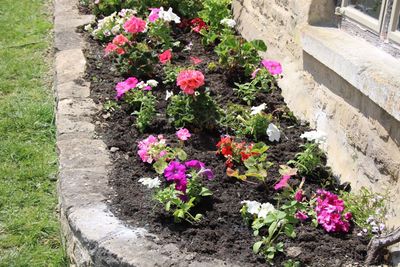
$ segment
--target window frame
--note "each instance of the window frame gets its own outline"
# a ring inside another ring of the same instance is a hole
[[[385,15],[385,12],[387,4],[387,0],[382,0],[382,4],[378,19],[376,19],[350,6],[349,7],[350,1],[351,0],[344,0],[342,1],[341,10],[341,14],[358,23],[368,28],[378,34],[380,34],[381,31],[383,27],[383,23]],[[395,0],[395,2],[399,2],[397,1]]]
[[[400,44],[400,31],[398,28],[398,26],[400,22],[400,0],[394,0],[392,10],[388,31],[388,39],[397,43]]]

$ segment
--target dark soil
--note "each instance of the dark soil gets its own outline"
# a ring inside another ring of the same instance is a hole
[[[275,204],[273,185],[280,177],[278,172],[279,166],[294,158],[295,154],[301,150],[300,146],[303,142],[299,135],[309,130],[307,125],[285,117],[280,110],[286,107],[279,87],[268,94],[260,94],[255,105],[267,102],[267,112],[273,112],[284,132],[280,143],[272,143],[262,140],[269,145],[269,160],[273,163],[266,186],[237,181],[226,176],[225,171],[224,160],[215,156],[216,144],[222,134],[227,133],[221,129],[212,133],[194,133],[185,148],[190,159],[197,159],[202,161],[215,172],[215,179],[205,184],[215,194],[201,203],[197,211],[204,213],[204,218],[198,226],[184,223],[176,224],[151,197],[151,191],[138,182],[139,178],[156,176],[150,165],[144,164],[137,155],[137,142],[151,134],[155,135],[162,134],[172,143],[176,142],[175,130],[170,124],[164,114],[166,109],[165,90],[180,91],[174,86],[163,86],[159,78],[160,84],[154,91],[159,100],[158,109],[159,115],[145,134],[139,133],[134,126],[135,117],[131,115],[128,107],[124,106],[120,109],[112,112],[101,111],[95,119],[98,133],[110,147],[120,148],[113,156],[114,165],[109,184],[113,187],[111,208],[119,218],[134,226],[144,227],[161,238],[162,242],[172,242],[189,251],[198,253],[199,257],[206,256],[230,261],[242,266],[253,266],[268,265],[263,258],[253,254],[251,247],[256,240],[251,230],[243,221],[239,212],[242,200],[255,200]],[[298,237],[294,239],[282,238],[287,252],[301,248],[301,254],[292,258],[307,266],[340,266],[347,264],[354,266],[363,262],[365,258],[368,239],[356,235],[358,229],[354,229],[348,234],[327,234],[321,227],[315,228],[308,222],[303,225],[299,225],[296,229]],[[220,70],[209,72],[206,67],[209,62],[218,60],[212,51],[203,48],[196,33],[178,33],[177,37],[183,44],[193,42],[193,49],[189,52],[174,52],[174,63],[181,65],[190,64],[190,56],[200,57],[204,61],[197,67],[205,74],[207,86],[223,108],[229,102],[241,103],[232,90],[232,79]],[[89,45],[86,54],[88,60],[87,78],[91,83],[92,98],[99,104],[114,99],[116,83],[123,80],[111,63],[103,55],[103,47],[87,36]],[[305,190],[309,193],[325,185],[332,191],[339,187],[328,168],[321,168],[315,175],[306,178]],[[278,253],[274,261],[278,267],[290,257]],[[161,67],[156,72],[156,77],[163,77]],[[294,184],[299,183],[300,177],[290,180]]]

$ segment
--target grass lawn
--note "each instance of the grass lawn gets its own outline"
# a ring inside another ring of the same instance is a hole
[[[56,212],[57,200],[55,190],[55,183],[51,178],[56,176],[57,168],[57,161],[55,148],[54,101],[51,83],[51,58],[50,51],[52,38],[50,34],[52,28],[50,0],[0,0],[0,266],[66,266],[64,253],[60,239],[60,228]]]

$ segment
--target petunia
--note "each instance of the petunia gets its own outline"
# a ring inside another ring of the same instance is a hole
[[[150,189],[157,188],[159,188],[161,184],[161,182],[158,177],[157,177],[153,179],[151,178],[143,178],[139,179],[139,183],[141,183],[146,186]]]
[[[266,104],[264,103],[258,106],[255,106],[251,107],[251,113],[249,114],[253,115],[256,115],[260,113],[266,108]]]
[[[292,177],[289,175],[283,175],[281,179],[274,187],[275,190],[279,190],[280,189],[288,186],[288,180]]]
[[[276,61],[272,60],[262,60],[261,63],[272,75],[277,75],[282,73],[282,67],[280,63]]]
[[[269,138],[270,143],[271,142],[275,142],[273,141],[279,142],[281,134],[279,128],[275,125],[272,123],[270,123],[268,127],[266,132]]]

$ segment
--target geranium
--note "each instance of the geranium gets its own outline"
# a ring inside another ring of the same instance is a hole
[[[129,42],[129,40],[122,34],[118,34],[120,35],[115,36],[112,42],[114,45],[118,46],[122,46]]]
[[[131,77],[126,80],[122,82],[117,83],[115,90],[117,91],[116,99],[119,100],[123,97],[125,93],[134,88],[137,86],[138,82],[137,78],[133,77]]]
[[[177,84],[183,91],[185,93],[189,95],[193,95],[196,89],[204,85],[205,84],[204,79],[205,79],[203,74],[199,71],[193,70],[183,70],[178,74],[177,79]]]
[[[179,140],[184,141],[188,140],[191,136],[191,135],[188,129],[184,128],[181,129],[176,132],[176,134]]]
[[[158,18],[159,20],[159,16],[160,8],[151,8],[148,10],[151,10],[151,13],[150,13],[148,18],[150,22],[155,22]]]
[[[282,73],[282,67],[280,63],[276,61],[270,60],[262,60],[261,63],[272,75],[277,75]]]
[[[203,29],[207,29],[207,24],[200,18],[194,18],[196,19],[192,19],[190,23],[191,23],[192,27],[192,29],[193,31],[198,33]]]
[[[146,27],[146,22],[143,20],[134,16],[132,16],[129,20],[125,22],[123,26],[126,32],[134,34],[140,33],[145,31]]]
[[[156,136],[150,135],[149,137],[141,141],[139,141],[138,145],[139,151],[138,149],[138,154],[142,161],[145,162],[150,163],[150,164],[165,156],[167,153],[166,139],[161,135]]]
[[[172,56],[171,50],[169,49],[165,51],[159,55],[159,60],[161,64],[165,64],[171,60]]]
[[[345,208],[344,201],[338,198],[338,196],[330,192],[323,190],[317,190],[317,205],[315,209],[317,216],[317,220],[320,225],[328,232],[348,232],[350,226],[349,221],[351,218],[351,213],[346,213],[343,217],[342,214]]]
[[[200,58],[194,57],[191,56],[190,58],[193,64],[196,65],[201,63],[202,61]]]
[[[106,56],[113,52],[115,52],[119,55],[125,54],[125,50],[123,48],[119,47],[116,45],[112,43],[110,43],[106,46],[105,50],[105,54]]]
[[[275,184],[274,188],[275,190],[279,190],[280,189],[288,186],[288,180],[292,177],[289,175],[283,175],[280,181],[276,184]]]

